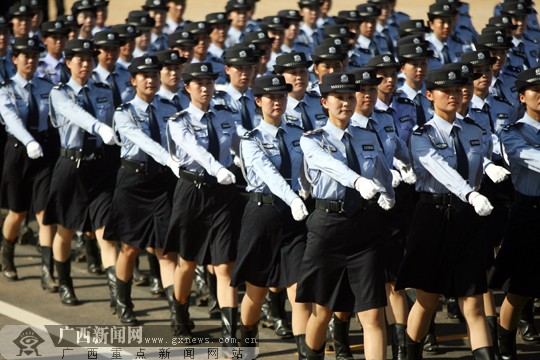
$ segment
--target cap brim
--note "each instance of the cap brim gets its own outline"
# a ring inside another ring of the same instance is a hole
[[[292,85],[287,83],[288,84],[277,86],[272,86],[263,88],[261,87],[254,87],[253,90],[253,94],[256,96],[261,96],[275,94],[279,95],[280,94],[284,95],[289,93],[292,91],[293,87]]]
[[[280,73],[287,70],[288,69],[302,68],[306,68],[306,69],[312,66],[313,65],[313,61],[305,61],[301,63],[288,64],[280,65],[274,65],[273,67],[276,72]]]
[[[219,73],[206,73],[208,72],[202,73],[203,72],[199,73],[189,73],[191,74],[183,73],[182,76],[182,80],[187,81],[189,81],[195,79],[216,79],[219,77]]]
[[[332,93],[356,93],[358,90],[358,86],[355,84],[347,84],[347,86],[339,85],[338,86],[332,85],[329,86],[324,84],[320,84],[319,89],[321,94],[324,95]]]
[[[347,56],[345,55],[347,54],[334,54],[326,56],[326,55],[321,56],[315,55],[312,54],[311,57],[313,62],[316,63],[322,62],[327,60],[331,61],[338,60],[340,61],[344,61]]]
[[[237,58],[229,59],[225,58],[224,61],[225,65],[229,66],[242,65],[254,65],[258,63],[258,58],[254,57],[250,57],[252,58],[240,58],[242,59]]]
[[[467,85],[469,81],[469,79],[465,77],[462,76],[461,78],[454,80],[444,80],[433,82],[426,79],[425,82],[424,81],[427,90],[431,90],[439,88],[444,88],[448,87],[461,86]]]
[[[99,48],[100,47],[119,47],[125,45],[125,41],[121,40],[116,41],[112,41],[106,40],[108,41],[104,41],[94,42],[94,46]]]
[[[378,85],[381,83],[383,79],[378,77],[374,79],[364,80],[358,80],[354,83],[358,86],[371,85]]]
[[[433,56],[434,53],[433,50],[427,50],[429,51],[419,54],[412,54],[398,55],[398,56],[400,62],[405,62],[418,59],[424,58],[428,58],[432,56]]]

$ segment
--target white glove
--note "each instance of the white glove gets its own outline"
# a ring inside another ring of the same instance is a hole
[[[477,214],[481,216],[486,216],[490,215],[493,209],[493,207],[487,198],[479,193],[475,191],[474,191],[469,194],[468,199],[469,203],[473,206]]]
[[[404,182],[411,185],[415,183],[417,179],[412,167],[408,166],[406,166],[400,169],[402,179]]]
[[[233,161],[236,166],[240,168],[242,167],[242,163],[240,158],[237,154],[236,156],[233,156]]]
[[[310,194],[310,189],[300,189],[299,191],[299,195],[303,200],[307,200],[311,193]]]
[[[495,183],[499,183],[507,179],[510,174],[508,170],[503,167],[491,163],[486,167],[485,172],[488,177]]]
[[[401,175],[400,174],[397,170],[391,169],[392,177],[392,187],[395,188],[401,183],[402,179]]]
[[[234,174],[225,168],[223,167],[217,172],[216,177],[219,184],[226,185],[232,184],[236,182],[236,179]]]
[[[172,171],[174,175],[178,178],[180,177],[179,172],[180,171],[179,166],[179,162],[176,161],[171,157],[170,156],[166,163],[166,167],[167,165]]]
[[[395,204],[395,198],[388,197],[387,195],[383,194],[381,194],[377,202],[378,202],[378,205],[383,209],[387,211],[391,209]]]
[[[291,211],[293,218],[297,221],[301,221],[306,218],[309,214],[309,213],[304,203],[301,198],[295,198],[291,203],[290,205]]]
[[[112,128],[105,124],[101,124],[97,132],[103,140],[104,143],[108,145],[114,145],[115,143],[115,136],[116,136],[114,131]]]
[[[43,156],[43,151],[41,146],[37,141],[33,140],[26,145],[27,154],[30,159],[36,159]]]
[[[377,193],[379,190],[378,186],[371,180],[368,179],[363,177],[359,177],[355,182],[354,184],[356,189],[364,199],[368,200],[373,198]]]

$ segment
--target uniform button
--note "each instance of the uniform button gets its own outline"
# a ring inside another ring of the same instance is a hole
[[[74,157],[72,156],[71,155],[70,160],[74,160]]]
[[[139,169],[136,169],[135,172],[138,173],[139,173]]]

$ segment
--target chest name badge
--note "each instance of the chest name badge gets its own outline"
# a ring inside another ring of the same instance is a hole
[[[404,122],[411,121],[412,119],[410,115],[406,115],[408,116],[400,117],[399,120],[400,122]]]
[[[108,98],[104,97],[100,98],[98,98],[96,99],[97,103],[101,103],[108,102]]]
[[[299,119],[297,117],[289,115],[287,115],[286,118],[286,120],[291,121],[298,121]]]
[[[504,113],[498,113],[497,116],[497,118],[501,119],[505,119],[509,118],[508,114]]]
[[[322,114],[316,114],[315,116],[317,120],[321,120],[326,118],[326,115]]]
[[[294,140],[292,143],[294,147],[296,147],[300,145],[300,141],[298,140]]]
[[[222,123],[221,126],[224,130],[225,129],[231,128],[231,124],[229,123]]]
[[[470,140],[470,145],[473,146],[480,146],[481,144],[480,140]]]
[[[394,132],[395,130],[393,126],[387,126],[383,128],[385,129],[384,130],[387,132]]]
[[[372,145],[362,145],[362,150],[365,151],[374,151],[375,149],[376,148]]]

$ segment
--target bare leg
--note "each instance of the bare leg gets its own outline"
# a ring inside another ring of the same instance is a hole
[[[7,215],[4,221],[3,228],[2,230],[4,239],[12,243],[16,242],[22,223],[26,217],[27,212],[14,212],[9,210]]]
[[[133,276],[133,273],[137,256],[140,252],[140,249],[125,243],[122,243],[122,249],[118,257],[116,264],[116,277],[124,282],[129,282]]]
[[[476,295],[462,298],[458,298],[459,305],[466,321],[470,338],[471,348],[473,350],[484,347],[491,346],[492,344],[490,332],[485,316],[484,310],[483,295]]]
[[[117,261],[118,253],[116,245],[116,242],[104,239],[104,227],[101,227],[95,231],[95,234],[99,244],[101,251],[101,258],[103,265],[105,269],[115,265]]]
[[[249,330],[251,330],[255,324],[259,321],[261,309],[266,295],[268,291],[268,288],[259,287],[246,282],[246,293],[242,301],[241,306],[241,320],[243,325]]]
[[[189,299],[190,294],[194,276],[196,266],[196,262],[184,260],[178,255],[178,262],[174,274],[174,294],[177,301],[181,304],[185,304]]]
[[[167,255],[163,255],[163,249],[159,248],[160,249],[154,249],[154,252],[158,259],[160,267],[160,271],[163,288],[165,289],[170,286],[174,284],[174,276],[176,265],[176,255],[173,253],[168,253]]]
[[[316,351],[322,348],[325,342],[328,324],[330,320],[332,315],[332,311],[328,308],[317,304],[313,304],[313,310],[309,319],[307,323],[306,330],[306,343],[308,347]]]
[[[73,230],[64,227],[60,225],[57,225],[57,231],[53,241],[53,256],[55,261],[61,262],[65,262],[69,259],[71,247],[71,243],[74,232]]]
[[[292,310],[292,326],[293,334],[295,335],[306,334],[306,329],[307,323],[311,314],[312,307],[312,303],[299,303],[295,301],[296,296],[296,292],[297,284],[295,283],[287,288],[287,292],[289,300],[291,304]]]
[[[386,358],[386,333],[384,315],[384,308],[377,308],[357,313],[364,330],[364,350],[366,359],[382,360]]]
[[[526,297],[514,294],[508,293],[505,298],[501,306],[500,315],[500,325],[505,329],[511,331],[517,328],[519,322],[520,314],[523,308],[529,299]]]
[[[388,324],[391,325],[395,323],[402,324],[406,324],[409,310],[405,291],[401,290],[397,291],[394,290],[394,283],[386,283],[386,291],[388,300],[388,304],[385,310],[387,318]]]
[[[51,225],[44,225],[43,223],[44,211],[40,211],[36,213],[36,217],[39,227],[39,245],[46,247],[52,247],[55,229],[55,226]]]
[[[407,333],[412,340],[416,342],[421,342],[427,334],[432,317],[437,308],[439,298],[439,294],[430,293],[417,289],[416,292],[416,301],[410,311],[407,324]]]
[[[214,269],[216,274],[217,280],[217,289],[218,301],[221,307],[238,308],[238,292],[236,288],[230,286],[231,278],[231,273],[234,266],[234,262],[229,262],[229,263],[214,265]]]

